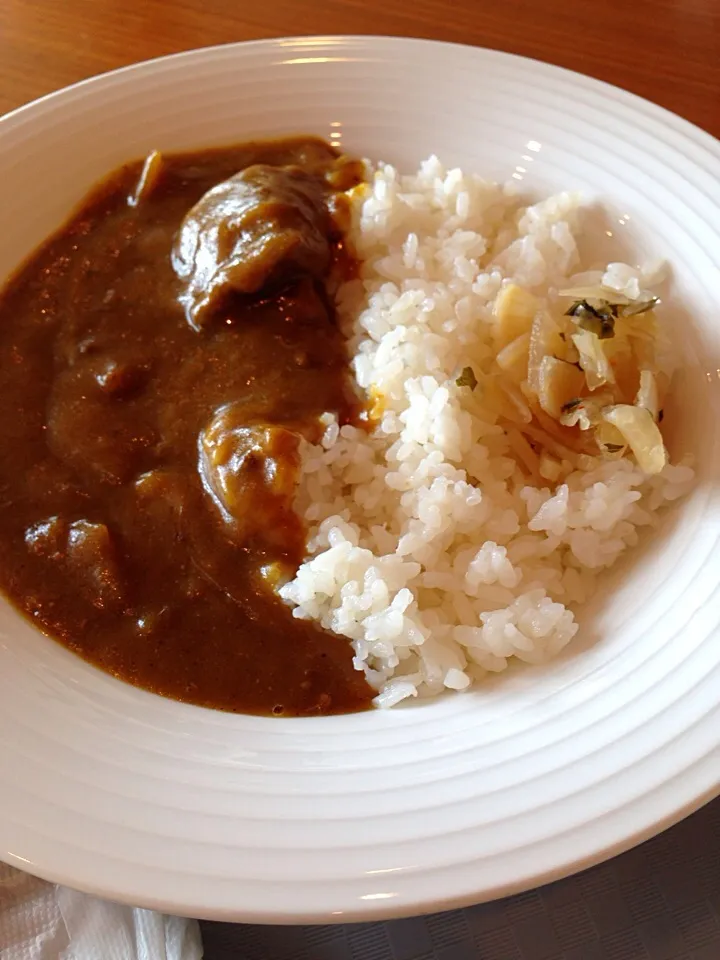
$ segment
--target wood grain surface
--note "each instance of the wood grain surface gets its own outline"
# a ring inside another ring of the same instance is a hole
[[[494,47],[555,63],[614,83],[667,107],[720,137],[720,0],[511,0],[261,0],[257,3],[250,0],[0,0],[0,113],[82,78],[137,61],[199,46],[276,36],[351,33],[409,35]]]

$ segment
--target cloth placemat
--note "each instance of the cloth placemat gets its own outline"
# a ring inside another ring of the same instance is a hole
[[[720,798],[659,836],[606,863],[566,879],[517,896],[469,908],[405,920],[352,925],[282,927],[202,923],[206,960],[720,960]]]

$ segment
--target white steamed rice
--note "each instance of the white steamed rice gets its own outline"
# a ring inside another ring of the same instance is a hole
[[[579,280],[576,240],[582,213],[581,197],[565,192],[522,210],[513,189],[450,169],[431,157],[414,176],[402,176],[389,165],[376,170],[370,187],[358,191],[353,239],[364,266],[361,277],[340,290],[340,310],[349,331],[357,382],[378,400],[381,417],[372,435],[327,416],[322,444],[305,448],[297,506],[309,526],[309,558],[281,592],[299,618],[310,618],[352,641],[356,664],[378,691],[376,705],[388,707],[408,697],[465,689],[488,673],[504,670],[512,657],[534,664],[556,655],[579,630],[572,610],[593,592],[597,571],[611,565],[656,518],[657,510],[689,489],[693,474],[688,465],[670,465],[650,479],[631,461],[583,457],[560,485],[530,486],[513,452],[513,443],[482,399],[482,381],[475,391],[457,386],[454,379],[470,360],[479,372],[493,358],[492,306],[498,292],[509,279],[552,301],[558,289]],[[602,281],[633,299],[657,280],[656,272],[611,263]]]

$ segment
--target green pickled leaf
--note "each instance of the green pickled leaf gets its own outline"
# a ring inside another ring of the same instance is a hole
[[[476,388],[478,381],[471,366],[466,366],[456,380],[456,384],[461,387],[469,387],[472,391]]]

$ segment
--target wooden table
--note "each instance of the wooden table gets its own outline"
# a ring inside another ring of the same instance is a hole
[[[720,0],[557,0],[285,0],[144,0],[0,0],[0,113],[74,81],[136,61],[204,45],[285,35],[363,33],[421,36],[498,48],[559,64],[614,83],[665,106],[720,137]]]

